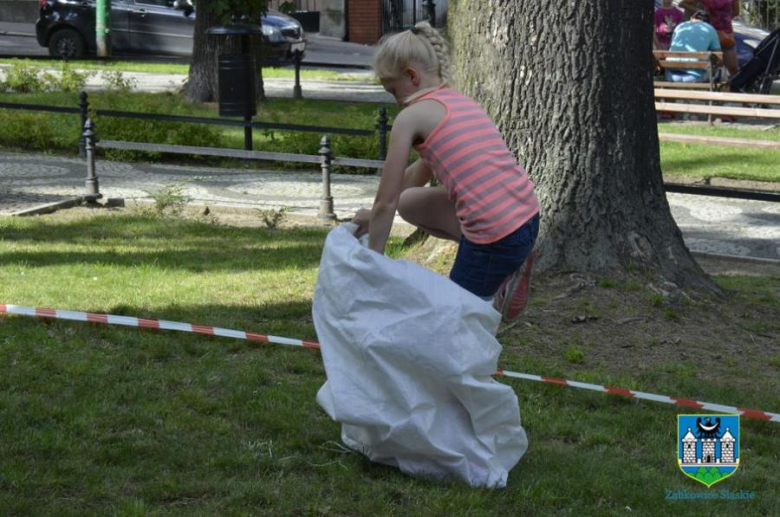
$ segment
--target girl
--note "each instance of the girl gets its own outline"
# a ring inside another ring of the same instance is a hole
[[[383,254],[396,211],[406,220],[436,237],[460,242],[450,278],[461,287],[486,300],[494,300],[494,305],[506,321],[513,321],[526,306],[533,258],[532,251],[539,227],[539,203],[532,184],[523,168],[518,165],[496,127],[476,102],[448,87],[449,75],[448,47],[442,36],[425,21],[407,31],[393,35],[381,41],[374,57],[375,72],[385,88],[403,109],[396,118],[390,137],[388,154],[372,210],[360,209],[353,220],[359,227],[357,237],[368,232],[370,249]],[[422,157],[407,168],[412,147]],[[440,186],[425,187],[434,174]]]

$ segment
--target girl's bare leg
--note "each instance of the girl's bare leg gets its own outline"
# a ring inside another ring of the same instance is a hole
[[[398,211],[404,220],[421,228],[434,237],[451,240],[458,242],[461,236],[461,230],[460,223],[456,215],[455,206],[448,198],[447,192],[443,186],[435,187],[412,187],[403,191],[399,199]]]

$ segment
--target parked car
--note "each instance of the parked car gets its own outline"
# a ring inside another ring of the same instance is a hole
[[[738,57],[738,61],[740,68],[746,65],[753,57],[755,48],[759,45],[761,41],[769,35],[769,31],[759,28],[750,26],[740,21],[735,20],[732,22],[736,44],[736,49]],[[661,0],[655,0],[655,9],[661,5]],[[674,1],[675,7],[678,2]]]
[[[139,54],[191,57],[193,48],[193,38],[196,12],[189,2],[181,0],[112,0],[110,41],[114,55]],[[40,0],[39,18],[36,23],[36,33],[38,44],[49,49],[50,56],[72,59],[96,53],[95,0]],[[300,23],[296,20],[277,11],[270,11],[262,17],[264,58],[268,62],[282,62],[292,60],[296,51],[305,52],[306,38]]]
[[[770,32],[760,28],[750,26],[736,20],[732,22],[736,44],[736,49],[740,68],[744,67],[753,57],[756,48],[765,38],[769,36]]]

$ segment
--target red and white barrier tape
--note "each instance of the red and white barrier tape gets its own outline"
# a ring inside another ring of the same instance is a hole
[[[115,325],[153,329],[178,331],[245,340],[320,349],[319,343],[282,337],[252,333],[216,327],[161,320],[154,320],[123,316],[72,311],[25,307],[13,305],[0,305],[0,313]],[[611,394],[691,408],[701,409],[730,414],[738,414],[747,418],[780,423],[780,414],[687,399],[606,386],[579,382],[563,379],[521,373],[499,369],[495,374],[513,378],[553,384]]]

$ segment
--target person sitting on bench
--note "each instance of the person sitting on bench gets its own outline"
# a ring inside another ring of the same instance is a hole
[[[704,52],[721,50],[719,39],[717,32],[709,23],[709,15],[706,11],[700,10],[695,13],[689,21],[678,25],[674,32],[669,50],[677,52]],[[708,82],[707,71],[703,69],[666,69],[666,80],[673,82],[693,83],[698,82]],[[679,59],[683,61],[684,57]]]

